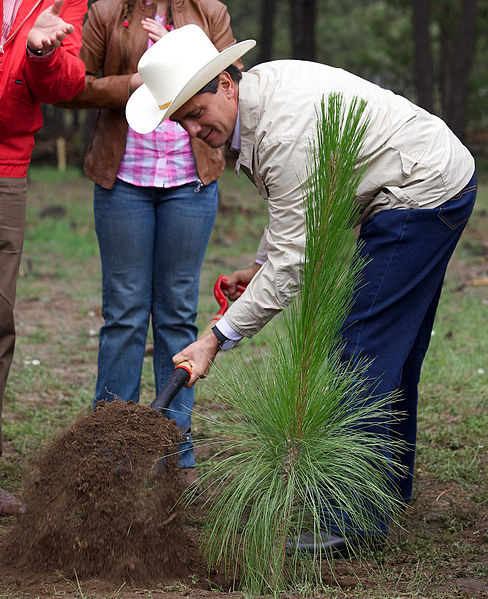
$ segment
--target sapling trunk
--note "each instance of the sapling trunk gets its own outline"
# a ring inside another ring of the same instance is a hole
[[[321,528],[327,527],[323,512],[335,510],[347,514],[355,527],[367,531],[373,529],[375,516],[388,519],[398,510],[398,502],[390,483],[395,445],[386,432],[372,433],[366,424],[371,421],[386,422],[390,417],[391,397],[373,397],[370,382],[365,379],[367,357],[352,364],[341,361],[342,346],[341,328],[352,304],[363,264],[357,250],[352,228],[358,216],[355,194],[364,169],[358,167],[363,136],[368,124],[366,104],[354,98],[347,106],[341,95],[331,95],[323,100],[317,112],[317,137],[310,150],[310,165],[305,188],[306,247],[300,274],[300,289],[284,312],[284,328],[259,359],[244,362],[236,351],[226,362],[225,370],[217,368],[214,374],[217,397],[222,406],[222,417],[211,425],[224,448],[207,466],[201,482],[209,485],[209,506],[203,540],[209,563],[222,565],[239,577],[242,588],[251,592],[277,591],[294,584],[320,580],[321,555],[303,556],[289,541],[306,531],[312,531],[317,539]]]

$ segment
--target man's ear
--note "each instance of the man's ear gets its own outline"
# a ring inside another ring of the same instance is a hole
[[[233,97],[235,89],[235,84],[230,75],[227,71],[222,71],[219,76],[219,83],[225,95],[229,97]]]

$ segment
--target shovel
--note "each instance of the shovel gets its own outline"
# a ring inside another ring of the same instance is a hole
[[[162,415],[166,415],[166,411],[173,399],[180,390],[189,380],[191,373],[191,365],[186,361],[177,365],[175,369],[167,382],[160,390],[155,399],[150,406]],[[222,290],[222,284],[226,282],[226,276],[220,275],[217,279],[214,285],[214,295],[220,307],[214,316],[207,325],[201,335],[201,337],[207,334],[215,324],[225,313],[229,307],[229,303]],[[238,284],[237,289],[242,293],[245,289],[247,285]],[[183,434],[188,432],[186,429]]]

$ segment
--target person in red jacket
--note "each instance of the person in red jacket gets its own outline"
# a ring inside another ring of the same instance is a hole
[[[34,135],[42,126],[41,102],[55,103],[71,99],[85,87],[85,65],[78,57],[81,44],[81,27],[87,8],[87,0],[44,0],[2,0],[0,54],[0,455],[2,446],[1,427],[1,409],[6,382],[14,351],[15,333],[13,310],[24,235],[26,195],[26,175],[34,143]],[[23,503],[0,487],[0,516],[17,515],[25,509]]]

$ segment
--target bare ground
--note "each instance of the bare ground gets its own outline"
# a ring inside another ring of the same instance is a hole
[[[338,560],[322,574],[326,585],[323,589],[302,590],[284,597],[342,597],[346,599],[373,598],[411,598],[415,597],[479,599],[488,597],[488,497],[487,493],[488,459],[486,451],[479,463],[480,470],[479,483],[467,487],[452,483],[446,484],[423,469],[423,463],[417,463],[414,500],[408,508],[400,527],[395,528],[385,549],[375,555],[368,555],[360,562],[352,559]],[[114,598],[135,599],[141,597],[172,599],[187,597],[197,599],[241,597],[241,593],[232,590],[230,581],[217,572],[207,573],[198,558],[197,545],[198,530],[206,514],[200,509],[189,514],[182,524],[194,554],[194,568],[181,575],[168,576],[161,558],[161,577],[140,585],[123,574],[117,581],[110,577],[78,576],[78,573],[46,568],[40,573],[28,560],[20,559],[9,565],[4,558],[0,564],[0,599],[67,597],[72,598]],[[26,387],[21,394],[23,404],[55,410],[70,398],[70,394],[63,391],[62,384],[72,390],[94,379],[96,374],[96,343],[85,331],[101,326],[99,302],[89,300],[82,310],[76,296],[76,283],[68,294],[62,281],[53,276],[47,295],[20,299],[17,305],[17,322],[21,323],[19,331],[22,336],[35,333],[40,325],[50,333],[45,342],[36,348],[42,353],[42,359],[58,382],[58,387],[51,392],[37,392],[35,388]],[[467,267],[459,262],[452,263],[451,270],[459,293],[469,293],[473,287],[485,287],[488,274],[488,252],[485,239],[476,239],[477,243],[485,247],[485,256],[474,265]],[[5,550],[10,533],[16,525],[16,518],[2,518],[0,522],[0,550]],[[4,459],[14,464],[20,458],[13,445],[7,441],[4,445]],[[14,419],[19,417],[7,404],[4,417]],[[54,355],[50,348],[50,339],[55,337],[59,350]],[[80,337],[85,340],[80,347]]]

